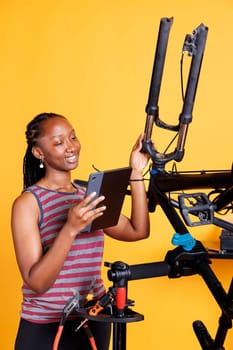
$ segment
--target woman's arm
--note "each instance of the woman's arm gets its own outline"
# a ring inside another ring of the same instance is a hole
[[[132,171],[130,181],[132,202],[131,207],[131,214],[130,219],[123,215],[120,216],[118,224],[115,226],[104,230],[106,234],[116,239],[126,241],[135,241],[147,238],[149,234],[150,227],[149,220],[148,204],[147,199],[145,185],[143,179],[143,172],[148,162],[149,155],[141,152],[143,135],[141,135],[138,139],[135,145],[132,150],[130,157],[130,166],[132,167]]]
[[[53,285],[62,267],[76,235],[87,225],[93,220],[101,215],[105,209],[103,206],[93,211],[93,207],[103,200],[103,196],[89,204],[88,203],[94,194],[89,196],[80,203],[69,210],[67,221],[58,234],[49,250],[44,255],[43,253],[38,224],[40,217],[40,211],[35,197],[30,192],[25,192],[15,200],[12,209],[12,231],[16,257],[19,268],[23,279],[28,286],[37,293],[43,293]]]

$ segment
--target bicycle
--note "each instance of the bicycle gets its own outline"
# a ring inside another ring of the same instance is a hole
[[[164,276],[171,278],[178,278],[198,274],[202,277],[214,297],[222,312],[219,320],[219,324],[215,338],[212,338],[202,321],[193,321],[194,331],[203,350],[224,350],[224,343],[228,330],[232,327],[233,311],[233,278],[226,292],[210,266],[211,259],[233,259],[233,224],[216,216],[216,214],[224,211],[224,215],[233,211],[233,169],[225,170],[196,171],[178,172],[174,166],[171,172],[166,171],[166,166],[170,161],[179,162],[183,159],[188,127],[192,120],[192,113],[208,30],[206,26],[202,24],[195,29],[192,34],[185,37],[182,53],[188,52],[191,59],[189,75],[185,95],[183,91],[183,108],[177,125],[168,125],[159,118],[158,101],[169,34],[174,18],[161,18],[160,25],[148,101],[146,108],[147,114],[143,144],[143,151],[149,153],[152,163],[148,191],[148,207],[150,212],[154,212],[156,206],[160,206],[175,231],[172,241],[176,248],[167,252],[164,260],[145,264],[129,265],[120,261],[112,263],[106,262],[105,266],[109,268],[108,273],[108,279],[113,282],[106,295],[88,309],[79,310],[79,314],[86,320],[91,319],[113,323],[113,350],[126,350],[126,323],[143,320],[143,315],[137,313],[132,310],[134,302],[127,298],[127,285],[129,281],[134,280]],[[213,252],[208,250],[203,244],[192,236],[187,227],[192,226],[209,225],[210,223],[223,229],[221,237],[221,250]],[[174,151],[170,153],[160,152],[154,148],[151,138],[153,125],[176,132],[177,143]],[[206,191],[186,194],[184,190],[204,189]]]

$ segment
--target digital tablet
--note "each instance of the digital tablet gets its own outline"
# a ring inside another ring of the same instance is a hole
[[[121,168],[103,171],[99,172],[91,173],[89,177],[85,197],[91,193],[96,191],[96,195],[94,199],[104,194],[105,199],[97,206],[101,206],[105,205],[106,209],[103,213],[103,215],[96,219],[81,232],[88,232],[106,228],[107,227],[115,226],[118,222],[129,181],[132,169],[129,167],[124,167],[126,168]]]

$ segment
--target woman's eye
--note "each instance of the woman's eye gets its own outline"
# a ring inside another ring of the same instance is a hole
[[[56,142],[55,145],[56,146],[62,145],[62,142],[60,141],[58,142]]]

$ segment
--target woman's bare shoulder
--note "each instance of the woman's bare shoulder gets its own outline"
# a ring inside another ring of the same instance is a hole
[[[27,208],[32,209],[38,207],[37,201],[34,195],[29,191],[24,191],[17,197],[16,198],[13,202],[12,207],[14,209],[19,208],[17,209],[23,208]]]

